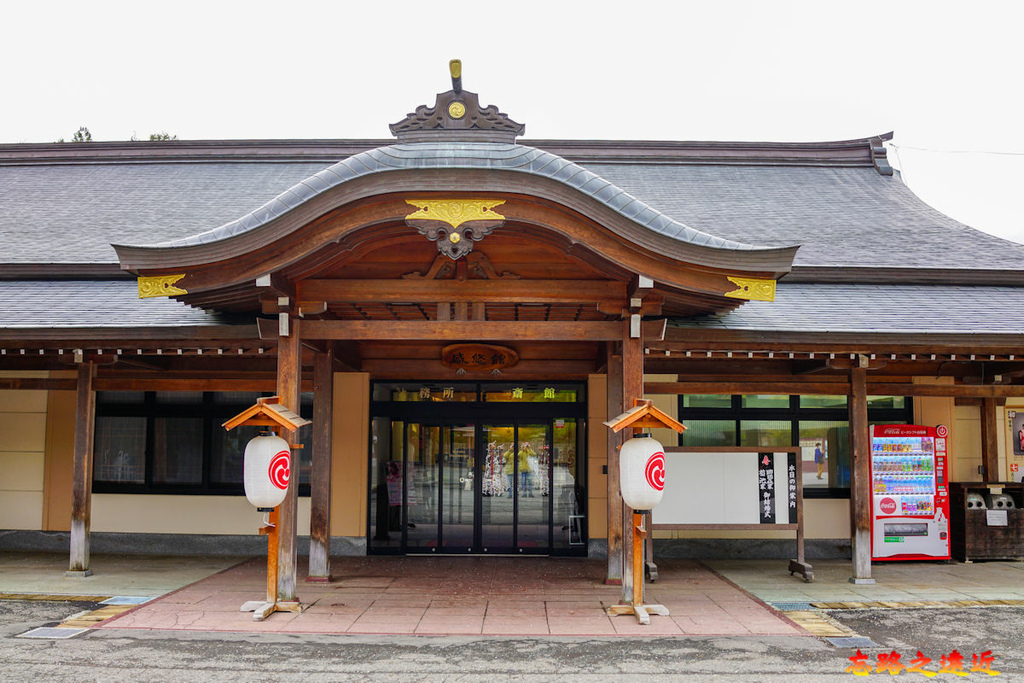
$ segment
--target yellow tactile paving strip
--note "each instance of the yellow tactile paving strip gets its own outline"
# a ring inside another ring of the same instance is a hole
[[[134,604],[126,605],[105,605],[95,610],[84,612],[74,615],[56,626],[56,628],[72,628],[76,629],[91,628],[108,619],[121,614],[138,606]],[[87,602],[100,603],[111,598],[112,596],[78,595],[60,595],[8,593],[0,593],[0,600],[13,600],[59,602]]]
[[[108,605],[93,611],[76,615],[66,620],[57,626],[57,628],[91,628],[103,621],[135,608],[138,605]]]
[[[811,606],[820,609],[845,610],[852,609],[880,609],[939,608],[1005,606],[1024,606],[1024,600],[1018,599],[1010,599],[1008,600],[961,600],[939,601],[934,600],[916,601],[876,601],[854,602],[811,602]]]
[[[825,614],[817,611],[784,611],[783,615],[813,635],[821,637],[848,637],[856,635],[851,630],[843,626]]]
[[[0,600],[16,600],[35,601],[58,602],[101,602],[109,599],[113,596],[52,594],[1,593],[0,594]]]

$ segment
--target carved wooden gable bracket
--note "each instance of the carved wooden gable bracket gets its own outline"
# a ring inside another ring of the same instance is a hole
[[[491,199],[406,199],[407,203],[417,208],[418,210],[406,216],[406,224],[415,228],[430,240],[435,242],[440,252],[455,261],[473,250],[473,243],[481,240],[494,229],[503,225],[505,217],[494,210],[496,206],[503,204],[505,200]]]

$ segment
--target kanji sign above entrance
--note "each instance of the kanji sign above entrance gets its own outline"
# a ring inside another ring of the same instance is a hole
[[[443,347],[441,359],[445,366],[458,370],[481,372],[500,370],[515,366],[519,360],[517,352],[511,348],[493,345],[481,344],[456,344]]]

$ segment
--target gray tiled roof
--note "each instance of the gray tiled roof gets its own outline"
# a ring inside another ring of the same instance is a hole
[[[600,199],[629,212],[626,206],[635,196],[660,213],[646,211],[656,229],[685,235],[689,228],[733,242],[769,246],[802,245],[794,264],[800,266],[856,265],[882,267],[928,267],[1020,270],[1024,261],[1024,246],[980,233],[932,209],[916,197],[897,177],[882,176],[870,167],[640,163],[589,163],[586,170],[543,154],[530,157],[525,146],[511,146],[501,164],[553,163],[537,171],[563,174]],[[293,187],[305,194],[334,181],[323,162],[246,161],[48,164],[0,166],[0,263],[117,263],[111,244],[153,244],[191,237],[218,227],[241,227],[236,221]],[[347,158],[336,170],[394,167],[395,159],[383,158],[394,146]]]
[[[117,263],[111,243],[146,243],[196,234],[245,214],[296,182],[323,169],[323,163],[140,163],[15,166],[0,166],[0,263]]]
[[[415,169],[485,169],[529,174],[560,182],[604,204],[621,215],[651,230],[684,242],[721,249],[749,250],[758,248],[746,243],[724,239],[692,228],[669,217],[590,171],[559,156],[528,146],[504,143],[444,142],[423,142],[411,144],[398,144],[370,150],[350,157],[294,185],[273,199],[236,220],[194,236],[162,242],[152,246],[177,247],[214,242],[254,230],[293,209],[315,196],[354,179],[372,174]]]
[[[731,330],[854,333],[893,333],[1013,334],[1024,335],[1024,288],[983,286],[812,284],[779,282],[774,302],[750,301],[733,311],[721,315],[671,321],[673,327]]]
[[[591,164],[589,169],[693,227],[730,239],[743,240],[766,246],[802,245],[793,264],[800,266],[890,266],[932,268],[964,268],[1021,269],[1024,265],[1024,245],[1007,241],[981,232],[960,223],[925,204],[896,176],[882,176],[871,168],[787,166],[690,166],[655,164]]]
[[[170,327],[222,325],[236,322],[233,317],[192,308],[170,298],[139,299],[137,282],[119,279],[118,281],[0,281],[0,328],[92,328]]]

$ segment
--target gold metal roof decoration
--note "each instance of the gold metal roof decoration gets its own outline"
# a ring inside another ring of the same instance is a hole
[[[186,276],[184,274],[153,276],[142,276],[138,277],[138,298],[151,298],[187,294],[187,290],[173,285]]]
[[[496,212],[495,207],[503,204],[506,200],[492,199],[406,199],[407,203],[417,208],[418,210],[406,216],[406,224],[415,228],[430,240],[435,242],[439,251],[455,261],[472,251],[474,242],[479,241],[494,229],[504,224],[505,216]]]
[[[774,302],[777,282],[775,280],[767,279],[745,278],[728,276],[727,279],[739,288],[732,291],[725,293],[726,297],[757,301],[761,301]]]

